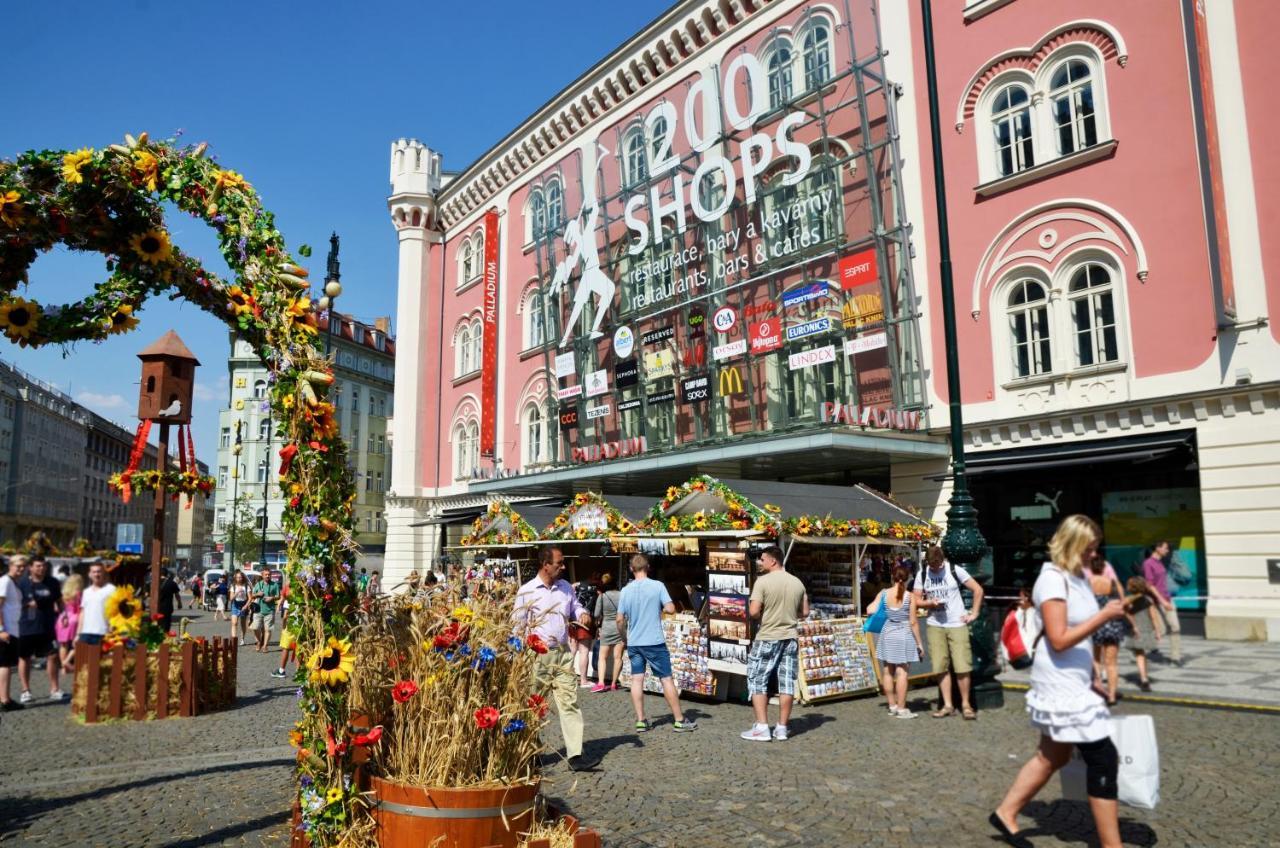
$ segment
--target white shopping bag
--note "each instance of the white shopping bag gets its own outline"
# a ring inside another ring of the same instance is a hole
[[[1159,754],[1152,716],[1140,715],[1136,716],[1112,716],[1111,721],[1111,737],[1119,755],[1118,800],[1124,805],[1153,810],[1159,802]],[[1071,760],[1060,772],[1062,796],[1065,800],[1087,801],[1086,782],[1086,766],[1078,750],[1074,750]]]

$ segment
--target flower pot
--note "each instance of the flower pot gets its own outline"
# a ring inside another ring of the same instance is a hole
[[[515,848],[519,841],[519,832],[529,830],[534,820],[534,804],[541,781],[498,788],[454,788],[409,786],[372,776],[370,780],[375,799],[374,810],[379,848],[421,848],[426,845],[441,848],[485,848],[492,846]]]

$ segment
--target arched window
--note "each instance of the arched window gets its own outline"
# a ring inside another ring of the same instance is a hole
[[[805,207],[808,211],[810,231],[817,234],[819,242],[826,242],[840,235],[842,220],[840,213],[842,205],[838,176],[838,167],[831,159],[825,157],[815,157],[805,184],[806,199],[810,201]]]
[[[471,358],[472,347],[470,323],[465,323],[457,335],[455,352],[456,364],[456,376],[460,377],[470,373],[473,369]]]
[[[1034,160],[1030,98],[1026,88],[1019,84],[1011,84],[1000,90],[992,102],[991,119],[996,151],[996,164],[999,176],[1006,176],[1034,166]]]
[[[1052,73],[1050,87],[1051,110],[1058,154],[1065,155],[1097,144],[1098,136],[1093,87],[1093,76],[1089,62],[1079,58],[1070,58],[1061,63]]]
[[[665,117],[659,116],[653,122],[650,140],[651,160],[655,162],[659,161],[662,153],[662,149],[667,138],[669,130],[669,126]]]
[[[548,430],[543,410],[537,403],[531,403],[526,407],[523,419],[523,467],[529,467],[546,462],[548,457],[547,442],[547,434]]]
[[[806,90],[816,89],[833,76],[831,53],[831,29],[825,21],[819,21],[810,26],[805,33],[802,42],[802,55]]]
[[[256,399],[265,399],[267,394],[267,381],[261,379],[255,381],[253,387],[253,397]]]
[[[1089,263],[1076,270],[1072,276],[1068,291],[1068,299],[1075,344],[1075,365],[1083,367],[1119,361],[1114,300],[1114,289],[1111,271],[1101,264]]]
[[[793,77],[792,68],[794,57],[789,43],[781,42],[770,55],[767,61],[767,68],[770,102],[770,109],[777,109],[793,97]]]
[[[540,291],[535,291],[529,298],[526,308],[528,314],[527,323],[527,334],[525,348],[530,349],[544,345],[546,338],[546,325],[542,295]]]
[[[1015,283],[1008,300],[1008,311],[1013,371],[1014,376],[1020,378],[1049,373],[1052,369],[1048,296],[1044,285],[1037,280],[1023,279]]]
[[[479,426],[478,422],[472,421],[467,428],[467,435],[466,439],[468,447],[468,474],[473,473],[479,466]]]
[[[626,161],[626,177],[629,184],[634,185],[645,181],[648,177],[648,164],[646,143],[642,129],[638,127],[630,132],[625,140],[624,146]]]
[[[535,189],[531,194],[529,203],[531,222],[531,239],[537,239],[545,232],[547,225],[547,209],[546,200],[542,192]]]
[[[480,320],[478,319],[472,323],[471,335],[472,347],[471,359],[472,369],[476,370],[480,369],[482,365],[483,347],[483,326]]]
[[[271,421],[269,418],[265,418],[260,421],[258,436],[259,440],[266,441],[271,437]]]
[[[461,422],[454,428],[453,441],[455,453],[455,479],[462,479],[470,476],[473,469],[471,462],[471,448],[469,440],[469,430],[466,422]]]
[[[545,226],[550,229],[558,229],[563,220],[563,191],[559,180],[553,180],[548,185],[545,192],[546,222]]]
[[[790,215],[785,222],[770,228],[764,237],[769,247],[770,256],[775,257],[790,255],[799,245],[799,239],[804,223],[802,215]],[[778,171],[766,181],[763,198],[765,218],[770,218],[774,212],[791,209],[800,195],[796,184],[786,185],[783,181],[783,171]]]
[[[471,280],[475,275],[475,255],[473,247],[473,241],[469,238],[464,239],[461,247],[460,256],[461,283],[465,283]]]

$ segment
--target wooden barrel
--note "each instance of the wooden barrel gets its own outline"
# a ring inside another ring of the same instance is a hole
[[[518,844],[520,831],[529,831],[534,821],[534,803],[541,783],[492,788],[426,788],[404,785],[372,776],[371,783],[375,798],[374,814],[380,848],[422,848],[427,845],[442,848],[477,848],[491,846],[514,848]]]

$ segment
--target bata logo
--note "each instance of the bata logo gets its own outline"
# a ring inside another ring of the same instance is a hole
[[[919,431],[922,421],[921,412],[914,410],[901,410],[889,407],[865,407],[855,404],[839,404],[831,402],[824,402],[819,405],[822,423],[841,424],[882,429],[892,429],[904,431]]]
[[[821,364],[831,363],[836,360],[835,348],[834,344],[823,347],[794,353],[790,355],[788,360],[790,369],[797,370],[806,368]]]
[[[644,453],[647,446],[644,436],[634,438],[604,442],[592,445],[571,448],[571,461],[582,463],[601,461],[636,455]]]
[[[744,319],[748,320],[757,319],[762,317],[771,315],[777,311],[777,303],[770,301],[758,304],[748,304],[744,307],[743,314]]]
[[[716,310],[713,316],[713,325],[717,331],[723,334],[728,332],[733,329],[737,322],[737,313],[733,308],[726,306]]]
[[[781,330],[781,322],[779,318],[752,323],[750,333],[750,349],[753,354],[763,353],[779,349],[782,345]]]

